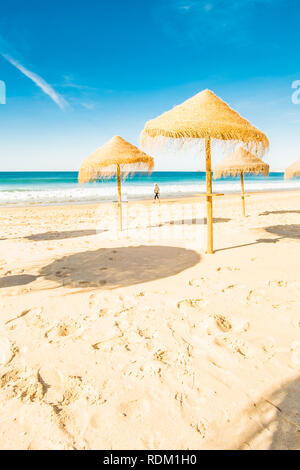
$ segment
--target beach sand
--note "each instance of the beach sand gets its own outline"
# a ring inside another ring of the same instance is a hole
[[[149,213],[159,209],[150,202],[136,203],[141,229],[133,229],[119,240],[111,229],[114,225],[114,209],[112,204],[53,207],[4,208],[0,210],[0,449],[300,449],[300,192],[254,193],[246,198],[247,218],[241,217],[241,201],[238,195],[214,197],[215,255],[207,255],[201,248],[201,241],[171,231],[182,227],[175,224],[168,233],[164,223],[155,224],[151,233],[146,229]],[[191,198],[182,200],[162,201],[160,207],[167,215],[175,207],[180,222],[183,205],[204,203],[204,199]],[[198,230],[201,224],[190,224],[187,230]]]

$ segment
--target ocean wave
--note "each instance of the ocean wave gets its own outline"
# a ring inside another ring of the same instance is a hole
[[[80,187],[48,189],[30,189],[0,190],[0,205],[35,205],[48,204],[85,203],[107,201],[112,201],[116,199],[117,193],[115,185],[106,184],[92,188],[88,187]],[[161,193],[161,197],[169,197],[189,195],[194,195],[198,193],[202,193],[206,191],[206,185],[204,181],[199,184],[160,184]],[[265,181],[254,181],[246,182],[245,190],[250,192],[274,190],[285,190],[300,189],[300,180],[280,181]],[[130,199],[141,199],[153,197],[153,185],[141,185],[130,184],[123,187],[123,195]],[[214,192],[234,193],[240,192],[240,182],[238,181],[219,181],[213,183],[213,188]]]

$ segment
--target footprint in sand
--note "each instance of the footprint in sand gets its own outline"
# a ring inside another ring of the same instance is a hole
[[[286,287],[288,286],[288,282],[286,281],[281,280],[277,280],[275,281],[267,281],[266,284],[270,287]]]
[[[122,308],[128,310],[133,308],[137,306],[137,300],[135,297],[131,296],[120,296],[119,298],[122,303]]]
[[[182,300],[177,303],[177,307],[181,313],[187,313],[194,310],[202,310],[205,305],[207,305],[207,302],[200,298],[196,299],[186,299]]]
[[[251,288],[248,293],[246,299],[246,303],[253,302],[257,304],[261,302],[264,298],[265,290],[261,289],[256,289],[252,290]]]
[[[227,332],[232,329],[232,326],[230,322],[227,318],[222,315],[216,315],[214,316],[217,327],[223,332]]]
[[[143,291],[142,291],[138,293],[137,292],[136,297],[144,297],[145,296],[145,292]]]
[[[73,402],[79,399],[82,391],[82,379],[79,377],[74,376],[70,376],[64,379],[63,400],[62,402],[64,405],[68,405]]]
[[[44,390],[43,386],[39,381],[36,372],[32,371],[23,370],[11,369],[0,378],[0,386],[5,392],[8,399],[17,398],[24,402],[33,402],[42,400],[44,394]]]
[[[56,369],[47,367],[42,367],[38,372],[38,379],[42,385],[44,393],[44,398],[47,403],[60,403],[64,400],[63,391],[63,377],[60,371]]]
[[[223,294],[224,293],[229,290],[231,290],[236,287],[238,287],[234,284],[229,284],[231,285],[228,285],[222,289]]]
[[[43,397],[46,403],[53,404],[60,404],[67,406],[83,397],[88,400],[90,404],[95,403],[100,397],[100,393],[89,384],[84,382],[80,376],[64,376],[59,370],[49,367],[42,367],[38,372],[38,379],[43,388]]]
[[[49,323],[42,314],[44,309],[40,308],[34,308],[36,309],[31,309],[26,315],[24,319],[24,322],[28,328],[32,328],[30,329],[36,328],[36,332],[38,330],[44,329],[49,327]],[[18,325],[18,323],[15,324]]]
[[[142,399],[131,400],[131,401],[125,403],[121,403],[119,407],[118,406],[118,411],[123,418],[136,420],[140,420],[144,418],[150,411],[151,407],[150,405],[150,401],[146,398],[142,398]]]
[[[200,421],[198,421],[190,424],[191,427],[199,434],[202,439],[206,439],[205,438],[207,434],[207,428],[204,422]]]
[[[250,323],[244,319],[234,316],[230,319],[227,317],[221,314],[216,314],[215,313],[214,318],[216,325],[220,331],[225,332],[227,332],[231,330],[235,332],[236,333],[242,333],[247,331],[250,327]]]
[[[5,337],[3,336],[1,337],[0,338],[0,365],[2,365],[2,366],[7,364],[10,362],[14,355],[14,353],[9,340]]]
[[[69,320],[67,321],[61,321],[45,332],[45,336],[49,341],[58,340],[61,338],[73,335],[81,328],[81,326],[78,322]]]
[[[226,349],[231,352],[239,354],[242,357],[247,358],[249,353],[248,348],[245,343],[241,341],[237,338],[227,335],[224,335],[220,336],[216,336],[214,340],[216,345],[217,345]]]
[[[131,307],[136,304],[136,300],[133,300],[131,304],[128,299],[118,295],[112,294],[106,295],[108,294],[92,294],[89,298],[89,306],[91,310],[98,313],[99,317],[108,316],[116,316],[125,310]]]
[[[277,352],[278,348],[276,348],[276,342],[274,338],[270,337],[265,337],[260,341],[258,341],[259,344],[263,352],[263,353],[267,355],[269,359],[272,358],[275,354]]]
[[[207,279],[203,277],[200,279],[194,279],[190,280],[188,284],[190,285],[188,286],[195,287],[201,287],[206,280]]]
[[[227,269],[225,270],[234,271],[238,271],[241,269],[237,267],[223,266],[225,267],[218,267],[217,270],[219,272],[222,270]]]

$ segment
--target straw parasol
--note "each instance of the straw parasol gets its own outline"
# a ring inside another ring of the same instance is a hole
[[[213,173],[214,179],[217,179],[226,176],[241,176],[241,193],[243,212],[243,216],[245,216],[245,203],[244,180],[244,174],[249,174],[249,173],[257,175],[261,174],[268,177],[269,171],[269,165],[265,163],[259,158],[254,155],[250,152],[240,146],[232,153],[221,161],[214,169]]]
[[[213,253],[212,183],[211,170],[211,140],[216,139],[220,141],[231,141],[235,144],[243,142],[250,151],[263,155],[269,144],[268,140],[264,133],[255,128],[252,124],[243,118],[210,90],[204,90],[171,110],[164,113],[160,116],[147,122],[141,136],[141,145],[143,148],[147,145],[153,145],[153,139],[161,136],[174,139],[205,139],[206,167],[206,177],[207,191],[206,195],[207,203],[208,252]]]
[[[101,179],[110,178],[115,175],[117,176],[118,190],[118,200],[119,214],[120,230],[122,230],[122,217],[121,194],[121,174],[124,180],[130,173],[137,171],[146,171],[151,172],[154,166],[154,159],[142,151],[119,136],[115,136],[108,142],[101,147],[89,157],[82,162],[78,176],[78,180],[80,184]]]
[[[287,168],[285,172],[284,178],[286,179],[290,179],[295,177],[300,176],[300,159],[299,159]]]

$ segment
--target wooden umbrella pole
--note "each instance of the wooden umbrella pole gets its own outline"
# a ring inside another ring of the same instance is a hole
[[[211,141],[210,137],[206,137],[205,141],[206,161],[206,190],[207,194],[206,198],[207,202],[207,252],[212,255],[213,252],[213,219],[212,196],[212,183],[211,160]]]
[[[242,206],[243,215],[245,218],[246,213],[245,212],[245,200],[244,183],[244,173],[242,170],[241,175],[241,190]]]
[[[118,193],[118,203],[119,221],[119,228],[121,232],[122,230],[122,210],[121,191],[121,175],[120,166],[121,165],[117,164],[117,175]]]

